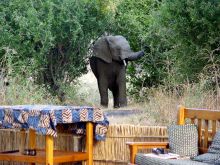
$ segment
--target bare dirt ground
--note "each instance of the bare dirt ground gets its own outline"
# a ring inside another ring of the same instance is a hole
[[[113,101],[111,92],[109,92],[109,107],[107,108],[102,108],[111,124],[139,124],[143,125],[152,123],[152,119],[149,118],[145,113],[144,109],[145,108],[140,105],[128,105],[127,107],[116,109],[113,108]],[[79,95],[84,96],[85,101],[89,102],[93,104],[93,106],[97,106],[100,107],[99,102],[100,102],[100,98],[96,79],[91,70],[88,73],[82,76],[79,80],[82,87],[79,91],[78,90]]]

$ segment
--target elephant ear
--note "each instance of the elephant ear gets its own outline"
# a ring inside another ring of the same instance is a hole
[[[112,57],[114,60],[118,60],[119,61],[123,60],[127,58],[127,54],[130,52],[131,52],[130,46],[128,42],[123,36],[118,35],[116,36],[108,36],[107,39],[109,46],[109,47],[111,51]]]
[[[93,51],[95,56],[103,60],[108,63],[111,63],[112,62],[112,58],[111,51],[109,47],[108,42],[106,38],[107,37],[103,37],[96,41],[95,45],[94,43]]]

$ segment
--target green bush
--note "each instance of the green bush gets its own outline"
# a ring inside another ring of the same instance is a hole
[[[150,11],[158,7],[158,2],[150,0],[124,0],[118,2],[115,12],[114,19],[114,26],[110,29],[111,33],[116,34],[120,34],[126,37],[130,44],[132,48],[132,50],[136,51],[143,50],[145,46],[149,46],[150,42],[145,40],[148,33],[148,28],[150,24]],[[144,57],[140,60],[129,63],[127,70],[127,78],[130,84],[128,90],[131,95],[139,93],[140,89],[147,86],[150,87],[158,83],[159,78],[159,73],[158,73],[156,64],[158,60],[156,56],[151,53],[146,53]]]
[[[203,69],[210,64],[215,63],[219,61],[219,52],[215,52],[213,55],[214,61],[211,61],[210,55],[212,51],[219,48],[220,40],[220,36],[219,32],[220,28],[219,24],[220,20],[220,5],[219,1],[215,0],[210,1],[202,0],[187,1],[183,0],[178,1],[172,0],[166,0],[161,3],[160,7],[156,11],[152,12],[152,22],[149,28],[149,40],[152,40],[152,46],[156,47],[160,46],[160,56],[164,57],[164,64],[166,67],[167,77],[164,79],[170,83],[183,83],[187,81],[192,82],[198,82],[200,74],[204,71]],[[155,42],[155,37],[157,41],[159,38],[161,43]]]
[[[9,75],[20,74],[25,77],[32,77],[38,84],[43,84],[53,91],[58,92],[60,91],[60,84],[73,82],[78,77],[86,72],[86,67],[89,47],[92,41],[102,34],[103,34],[107,26],[107,20],[109,20],[108,14],[103,14],[99,0],[41,0],[31,1],[15,0],[11,1],[3,0],[0,3],[0,55],[2,71]]]
[[[149,45],[151,49],[151,52],[146,54],[140,61],[133,63],[128,68],[129,77],[128,78],[131,85],[130,92],[132,94],[136,94],[139,98],[141,90],[162,85],[169,89],[177,88],[179,84],[198,82],[201,77],[208,80],[211,85],[214,78],[215,84],[219,85],[219,74],[220,67],[219,63],[220,59],[219,52],[220,54],[220,23],[220,2],[217,0],[206,1],[208,0],[196,0],[192,1],[188,0],[172,0],[154,1],[144,0],[138,1],[130,0],[128,1],[121,1],[117,9],[115,31],[126,36],[135,50],[139,49],[145,45]]]

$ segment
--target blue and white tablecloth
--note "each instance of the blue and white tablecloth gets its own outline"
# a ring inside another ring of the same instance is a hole
[[[0,106],[0,127],[8,129],[33,129],[39,133],[45,135],[50,135],[56,137],[57,133],[56,128],[57,124],[64,124],[68,125],[68,123],[74,123],[75,128],[73,133],[81,134],[85,134],[85,128],[86,122],[94,122],[94,131],[96,140],[104,140],[106,135],[109,123],[106,117],[101,109],[92,107],[86,107],[66,106],[44,105],[17,105],[15,106]]]

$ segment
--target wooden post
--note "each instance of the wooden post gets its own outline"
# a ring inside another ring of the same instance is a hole
[[[36,137],[35,130],[29,129],[29,149],[37,149],[35,148],[36,146]]]
[[[26,138],[25,131],[23,128],[21,131],[20,129],[20,138],[19,151],[22,155],[23,154],[25,146],[25,142]]]
[[[204,142],[203,146],[206,148],[208,148],[208,138],[209,134],[208,131],[209,121],[207,120],[205,120],[204,125],[204,132],[205,130],[204,135]]]
[[[181,106],[178,106],[179,111],[178,112],[178,124],[180,125],[184,125],[185,123],[185,107],[184,107],[180,105]]]
[[[88,159],[86,163],[86,165],[93,165],[93,124],[91,122],[87,122],[89,123],[86,123],[86,151],[88,155]]]
[[[137,153],[137,146],[132,146],[131,144],[130,149],[130,163],[134,164],[135,162],[135,156]]]
[[[46,165],[53,165],[53,144],[54,146],[53,142],[54,144],[53,140],[53,137],[49,135],[46,135]]]
[[[31,149],[36,149],[36,137],[35,130],[31,129],[29,129],[29,141],[28,148]],[[30,165],[35,165],[35,163],[30,163]]]

